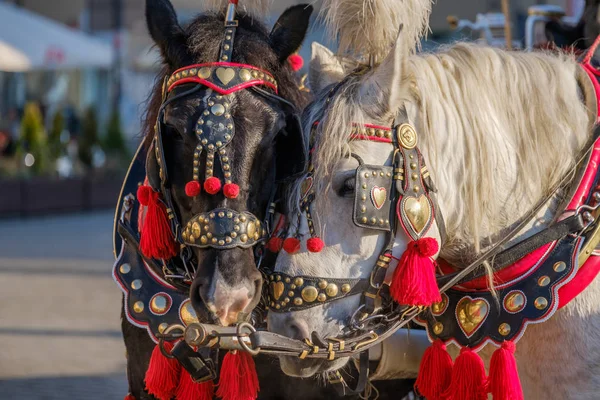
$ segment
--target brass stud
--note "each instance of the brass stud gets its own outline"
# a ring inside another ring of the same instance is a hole
[[[302,290],[301,295],[303,300],[310,303],[315,301],[317,299],[318,295],[318,290],[313,286],[307,286]]]
[[[317,298],[319,302],[325,302],[327,298],[326,294],[322,293],[320,293]]]
[[[341,288],[342,292],[342,293],[346,294],[346,293],[350,292],[351,288],[352,287],[348,284],[343,284]]]
[[[233,218],[233,213],[231,212],[228,212],[226,215],[228,216],[226,217],[230,219]]]
[[[200,237],[201,244],[205,245],[206,244],[208,243],[208,239],[207,236],[201,236],[201,239]]]
[[[164,331],[168,328],[168,324],[166,323],[162,323],[158,326],[158,330],[160,334],[164,333]]]
[[[375,225],[377,223],[377,219],[375,218],[371,218],[370,223],[371,221],[371,224]]]
[[[236,238],[237,237],[237,233],[235,232],[231,232],[230,236],[233,238]]]
[[[143,285],[142,281],[139,279],[135,279],[131,284],[131,288],[134,290],[140,290]]]
[[[156,295],[151,299],[150,304],[150,308],[153,313],[161,315],[167,312],[170,307],[171,303],[170,299],[164,295]]]
[[[202,78],[200,79],[205,79],[209,77],[211,73],[211,72],[210,68],[206,67],[205,67],[198,69],[198,77]]]
[[[299,306],[303,304],[303,300],[300,298],[298,297],[294,299],[294,304],[297,306]]]
[[[366,213],[366,206],[361,206],[361,213]]]
[[[369,221],[368,220],[366,217],[363,217],[361,220],[362,223],[365,224]]]
[[[362,187],[363,189],[367,189],[367,185],[365,184],[363,184]]]
[[[192,233],[195,239],[199,238],[201,234],[201,229],[199,224],[197,223],[199,222],[194,222],[192,225]]]
[[[212,238],[211,241],[212,244],[217,244],[218,242],[217,238]]]
[[[130,264],[126,263],[122,264],[119,269],[122,274],[126,274],[130,272],[131,271],[131,267]]]
[[[240,78],[245,82],[246,82],[252,79],[252,76],[249,70],[245,69],[242,69],[240,72]]]
[[[294,291],[289,291],[288,294],[288,296],[293,297],[295,293]]]
[[[415,169],[417,168],[417,164],[413,162],[413,163],[410,164],[410,168],[414,170]]]
[[[133,306],[133,310],[137,313],[142,313],[144,309],[144,303],[141,301],[136,301]]]
[[[251,73],[251,74],[253,78],[257,78],[258,76],[258,72],[255,70],[254,69]]]
[[[294,284],[290,284],[290,289],[295,290],[296,289],[296,285]]]
[[[213,236],[214,235],[210,232],[209,231],[206,235],[208,239],[211,239]]]
[[[303,285],[304,283],[303,278],[295,278],[294,283],[295,285],[299,287]]]
[[[227,55],[223,55],[222,58],[223,61],[227,61],[228,60],[228,56]]]
[[[560,261],[556,263],[555,263],[553,267],[554,271],[559,273],[565,271],[567,267],[566,263],[564,261]]]
[[[540,310],[546,309],[548,305],[548,301],[546,298],[542,297],[538,297],[534,302],[535,307]]]
[[[519,291],[515,291],[508,294],[504,299],[503,303],[506,310],[511,313],[516,313],[524,309],[526,305],[526,299],[523,293]]]
[[[413,191],[415,192],[419,192],[420,189],[419,186],[415,186],[414,188],[413,186]]]
[[[440,335],[443,331],[444,327],[442,323],[440,322],[436,322],[433,327],[433,331],[435,335]]]
[[[285,277],[285,282],[288,283],[292,282],[291,281],[291,280],[288,276],[286,279]]]
[[[226,35],[226,40],[230,40],[233,38],[229,35]]]
[[[248,236],[246,234],[242,234],[240,237],[240,240],[242,243],[246,243],[248,239]]]
[[[218,215],[220,218],[224,218],[225,217],[225,213],[223,212],[219,212]]]
[[[541,287],[545,287],[549,285],[551,281],[549,277],[547,276],[543,276],[538,279],[538,285]]]
[[[231,47],[227,44],[224,45],[224,50],[229,50],[230,48]]]
[[[503,323],[499,326],[498,331],[502,336],[507,336],[510,334],[511,330],[511,329],[510,325],[506,323]]]
[[[276,309],[280,309],[281,307],[280,303],[279,305],[278,303],[275,307]]]
[[[318,286],[320,289],[324,289],[326,288],[328,284],[327,281],[323,280],[321,280],[318,282]]]
[[[331,283],[329,284],[328,284],[326,288],[326,292],[327,296],[332,297],[333,297],[337,296],[338,292],[338,286],[335,284]]]
[[[225,244],[225,241],[223,240],[219,240],[218,243],[221,247],[222,246]]]

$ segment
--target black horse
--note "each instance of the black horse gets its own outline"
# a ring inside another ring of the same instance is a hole
[[[277,183],[305,167],[305,147],[296,122],[294,105],[300,109],[307,103],[306,93],[300,91],[288,59],[301,45],[308,28],[312,7],[304,5],[292,7],[284,12],[270,33],[259,21],[244,13],[236,13],[237,26],[229,61],[258,68],[270,74],[279,85],[276,97],[265,90],[241,90],[227,95],[228,109],[235,133],[228,147],[227,176],[232,176],[239,188],[239,195],[227,197],[220,193],[212,194],[202,191],[191,196],[186,191],[186,184],[195,179],[193,170],[197,165],[212,166],[213,161],[204,154],[198,159],[198,123],[206,109],[207,99],[216,94],[208,87],[199,87],[191,81],[167,91],[167,78],[181,68],[223,60],[224,13],[209,13],[198,16],[186,28],[180,25],[170,0],[146,0],[146,16],[150,34],[161,52],[164,64],[149,101],[145,123],[145,142],[150,154],[147,165],[148,179],[154,188],[159,188],[166,172],[169,180],[165,195],[170,196],[175,219],[184,226],[196,216],[223,209],[254,215],[258,221],[264,220]],[[227,325],[245,319],[261,298],[262,277],[256,266],[254,248],[245,246],[226,248],[195,247],[190,248],[195,272],[189,288],[189,296],[199,320]],[[325,387],[316,380],[301,380],[287,377],[282,374],[276,360],[259,356],[256,360],[258,376],[262,384],[260,399],[316,399],[337,397],[331,388]],[[137,399],[154,399],[146,390],[144,379],[155,344],[146,331],[131,324],[123,312],[122,327],[127,353],[127,371],[130,394]],[[400,387],[396,384],[390,394],[397,398]],[[157,140],[157,119],[161,125],[160,140]],[[163,153],[153,151],[159,142]]]
[[[573,46],[580,50],[585,50],[589,48],[600,33],[600,24],[598,20],[598,15],[600,11],[600,0],[586,0],[585,8],[579,23],[575,26],[568,26],[558,20],[548,22],[546,26],[546,34],[549,40],[555,43],[561,47],[566,46]]]

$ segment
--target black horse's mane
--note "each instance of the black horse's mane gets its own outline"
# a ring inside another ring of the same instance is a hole
[[[164,78],[178,69],[187,65],[214,62],[218,61],[219,53],[224,34],[224,25],[225,15],[221,13],[206,13],[198,16],[184,28],[185,34],[185,46],[176,46],[168,52],[174,58],[181,61],[174,66],[164,61],[162,68],[158,74],[152,91],[146,104],[146,112],[144,117],[142,133],[144,137],[145,146],[149,146],[154,135],[154,128],[160,106],[162,102],[162,87]],[[294,104],[301,110],[306,104],[308,100],[306,93],[299,92],[297,79],[294,73],[284,60],[280,60],[271,46],[269,34],[266,26],[250,15],[243,13],[237,13],[237,19],[239,24],[235,38],[232,62],[247,64],[266,70],[271,73],[277,80],[279,89],[279,95]]]

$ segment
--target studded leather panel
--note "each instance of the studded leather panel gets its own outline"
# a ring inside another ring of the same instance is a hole
[[[393,167],[374,165],[361,165],[357,170],[353,218],[356,225],[360,227],[377,230],[390,231],[390,212],[393,208],[390,202],[390,195],[393,188],[393,182],[392,177]]]

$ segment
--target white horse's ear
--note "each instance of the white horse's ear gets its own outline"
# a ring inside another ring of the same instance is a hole
[[[309,81],[311,89],[314,93],[318,93],[326,87],[332,84],[340,82],[345,77],[345,69],[341,60],[330,50],[326,47],[316,42],[312,42],[312,54],[309,69]]]
[[[400,107],[402,90],[401,84],[404,71],[404,65],[406,60],[409,55],[409,50],[404,48],[402,37],[403,25],[401,25],[397,39],[389,54],[385,59],[365,80],[361,86],[360,93],[362,103],[367,105],[371,104],[376,108],[378,113],[381,112],[381,107],[385,107],[387,112],[394,112]]]

